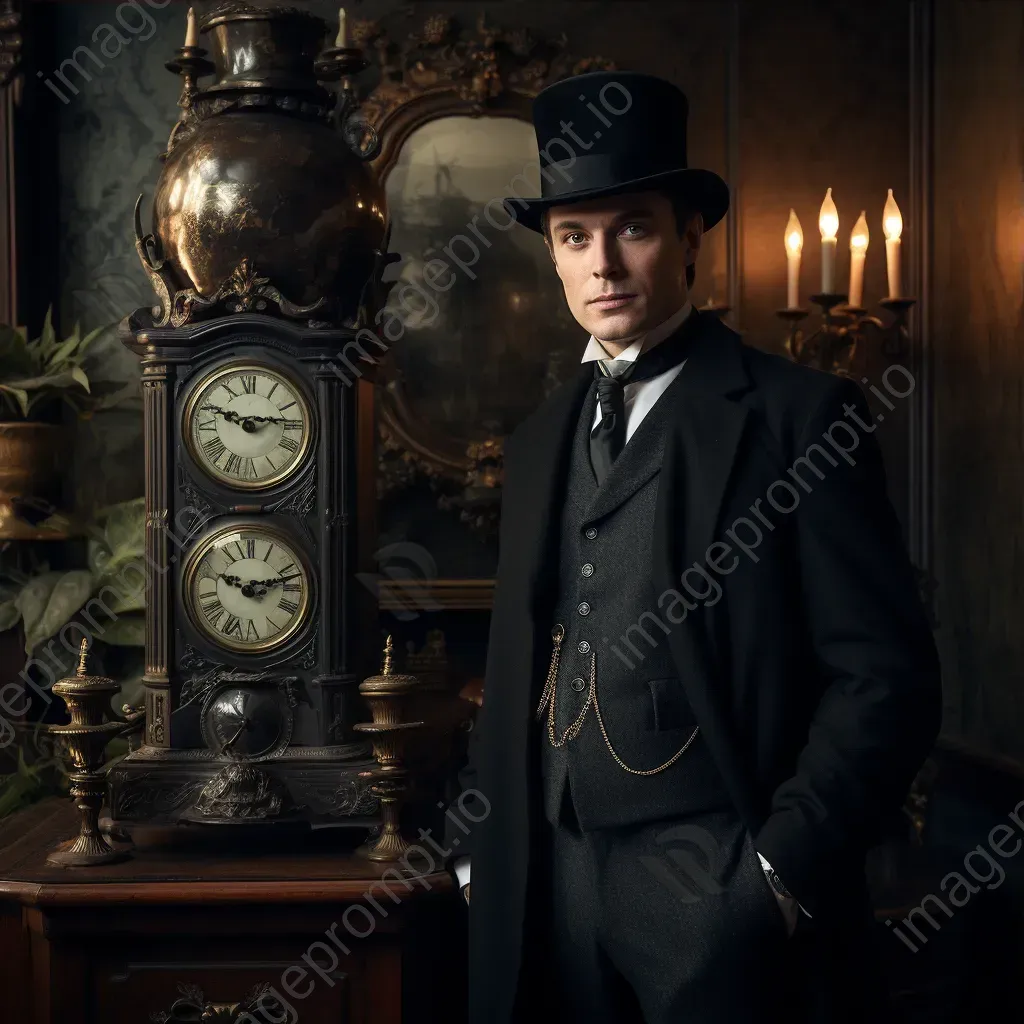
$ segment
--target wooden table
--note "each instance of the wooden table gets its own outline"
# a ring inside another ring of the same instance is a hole
[[[202,1019],[232,1024],[393,1024],[404,1021],[456,1023],[464,1019],[465,914],[450,872],[441,865],[417,879],[401,881],[396,870],[351,855],[365,834],[326,830],[273,837],[240,827],[134,831],[135,856],[117,865],[72,869],[47,866],[45,854],[77,831],[77,816],[69,800],[50,798],[0,823],[0,975],[3,979],[1,1020],[19,1024],[144,1024]],[[273,988],[250,1014],[243,1003],[261,984]],[[188,1016],[183,1000],[194,1002],[207,1017]]]

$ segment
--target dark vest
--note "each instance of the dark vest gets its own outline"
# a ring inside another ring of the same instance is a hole
[[[678,376],[640,423],[600,487],[590,460],[589,437],[595,410],[596,388],[589,389],[574,435],[560,527],[559,586],[554,619],[564,630],[555,685],[556,739],[576,720],[587,700],[593,668],[597,700],[588,708],[577,735],[560,748],[550,746],[547,710],[539,722],[545,817],[556,823],[567,788],[578,821],[585,830],[629,824],[634,821],[693,814],[732,806],[700,732],[672,765],[654,774],[636,774],[627,770],[648,771],[667,763],[691,738],[697,726],[661,624],[669,622],[650,582],[652,528],[669,408],[679,395]]]

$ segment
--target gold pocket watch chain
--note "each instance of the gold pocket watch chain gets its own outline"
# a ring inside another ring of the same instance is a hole
[[[698,726],[678,751],[667,761],[654,769],[640,770],[628,766],[613,748],[607,733],[597,698],[596,683],[596,652],[592,652],[588,696],[580,712],[558,740],[556,739],[555,716],[555,692],[561,644],[564,637],[564,629],[559,623],[552,630],[553,652],[540,702],[535,713],[536,718],[539,722],[547,709],[547,736],[552,746],[561,747],[576,737],[582,725],[589,707],[593,703],[599,726],[606,745],[616,762],[628,773],[644,776],[657,774],[671,766],[687,750],[699,731]]]

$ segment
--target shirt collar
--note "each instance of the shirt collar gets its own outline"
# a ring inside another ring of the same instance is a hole
[[[688,299],[680,309],[668,319],[637,339],[617,356],[611,359],[599,340],[591,335],[580,363],[600,360],[607,371],[613,375],[620,373],[631,363],[635,361],[643,351],[649,350],[674,333],[692,311],[692,302]]]

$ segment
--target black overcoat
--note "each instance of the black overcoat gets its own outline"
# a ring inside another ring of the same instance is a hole
[[[621,566],[621,571],[648,574],[652,609],[688,610],[667,636],[692,708],[739,814],[763,854],[811,914],[825,940],[830,928],[843,929],[863,907],[863,857],[887,817],[896,814],[940,727],[941,703],[938,659],[898,520],[889,500],[876,430],[884,427],[886,404],[871,413],[859,384],[755,349],[710,314],[702,317],[677,384],[658,488],[650,565]],[[469,910],[470,1024],[504,1024],[511,1020],[522,957],[524,913],[539,821],[539,732],[534,717],[551,649],[550,631],[557,586],[559,510],[571,440],[593,372],[588,363],[520,424],[506,442],[498,573],[490,628],[483,701],[460,780],[464,795],[449,815],[481,820],[446,830],[446,848],[472,855],[472,898]],[[885,399],[897,408],[913,386],[908,373],[893,372]]]

